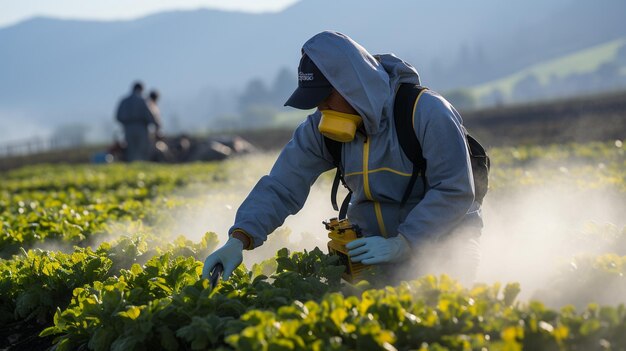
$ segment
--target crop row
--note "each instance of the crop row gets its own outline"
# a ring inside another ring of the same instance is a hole
[[[340,277],[343,267],[336,265],[338,261],[316,249],[311,252],[289,254],[287,250],[279,251],[274,265],[270,260],[264,264],[275,269],[269,277],[261,273],[269,267],[254,267],[251,272],[240,267],[231,279],[212,290],[206,280],[199,280],[200,264],[192,259],[165,255],[153,258],[142,267],[134,265],[128,270],[122,270],[119,276],[76,289],[68,309],[56,311],[53,326],[43,331],[42,335],[57,335],[57,350],[71,350],[85,346],[94,350],[144,350],[155,349],[178,350],[228,349],[249,350],[384,350],[419,348],[426,350],[476,350],[484,348],[499,350],[539,349],[544,350],[585,350],[618,349],[626,346],[626,311],[625,307],[602,307],[591,305],[579,314],[572,306],[557,311],[549,309],[539,302],[524,304],[516,302],[519,285],[478,285],[468,290],[446,277],[437,278],[429,276],[393,287],[373,289],[367,284],[360,286],[341,286]]]
[[[184,206],[189,202],[181,196],[169,196],[177,189],[193,192],[199,185],[205,189],[225,182],[223,170],[215,164],[186,165],[174,169],[160,165],[139,164],[124,168],[119,165],[103,166],[42,166],[26,168],[8,173],[0,184],[0,257],[8,258],[22,247],[41,246],[45,243],[69,246],[75,245],[88,246],[95,235],[112,233],[111,224],[127,221],[140,221],[146,225],[159,225],[163,209]]]
[[[173,167],[151,164],[93,166],[42,166],[28,167],[3,174],[0,186],[0,257],[8,258],[22,247],[44,247],[43,243],[88,246],[94,236],[111,233],[110,223],[141,220],[145,225],[162,225],[163,210],[187,206],[194,201],[206,201],[197,197],[210,189],[228,184],[234,189],[243,187],[233,183],[233,176],[242,172],[228,171],[243,168],[247,160],[233,160],[225,164],[193,164]],[[590,191],[605,189],[619,193],[626,193],[626,158],[623,144],[607,143],[591,143],[561,146],[500,148],[490,150],[493,165],[490,180],[490,198],[512,191],[525,191],[528,186],[547,186]],[[541,168],[531,166],[536,162],[543,163]]]
[[[204,349],[208,348],[271,349],[279,345],[290,345],[287,349],[359,349],[404,348],[428,345],[425,349],[513,349],[541,345],[541,349],[594,350],[603,345],[626,345],[620,337],[625,330],[624,308],[591,306],[578,314],[572,305],[558,312],[548,309],[538,302],[527,304],[513,303],[520,286],[513,284],[501,289],[500,285],[478,285],[468,290],[447,278],[428,277],[387,288],[365,284],[353,286],[340,283],[341,266],[317,249],[309,252],[291,254],[281,249],[275,258],[254,266],[250,271],[241,266],[230,280],[211,290],[206,280],[200,280],[201,259],[218,244],[215,235],[209,232],[200,243],[192,243],[181,238],[169,246],[139,238],[122,238],[113,244],[104,243],[96,250],[77,248],[70,254],[32,250],[0,264],[0,328],[6,340],[14,340],[13,347],[26,346],[40,332],[44,341],[50,343],[54,335],[58,350],[86,347],[95,350],[118,349]],[[577,281],[577,286],[555,284],[547,289],[554,299],[567,299],[569,294],[582,289],[610,289],[615,292],[626,292],[626,256],[605,255],[576,260],[575,278],[563,282]]]
[[[626,229],[606,224],[591,224],[579,233],[572,233],[570,240],[588,248],[591,255],[566,258],[558,278],[548,284],[540,295],[544,304],[553,305],[555,301],[575,304],[556,311],[538,302],[516,302],[517,285],[477,285],[467,290],[448,278],[431,276],[389,287],[361,284],[353,287],[339,282],[342,266],[319,250],[292,254],[280,249],[276,257],[251,268],[239,267],[233,278],[212,290],[200,276],[202,261],[217,245],[217,235],[208,232],[198,244],[182,237],[172,240],[172,223],[179,212],[194,216],[193,210],[205,201],[221,202],[221,198],[202,198],[207,190],[228,186],[242,191],[242,184],[234,182],[228,169],[241,169],[247,161],[233,160],[226,164],[197,164],[172,167],[148,164],[97,166],[47,166],[29,167],[1,175],[0,194],[0,349],[41,349],[54,345],[58,350],[91,349],[238,349],[271,350],[279,349],[322,350],[329,349],[516,350],[617,350],[626,348],[625,307],[586,305],[589,300],[605,303],[617,300],[613,296],[626,296]],[[508,196],[513,191],[523,192],[547,184],[592,192],[603,188],[621,200],[626,192],[626,159],[623,146],[618,142],[538,148],[492,149],[491,197]],[[288,238],[288,231],[281,230],[263,248],[276,252]],[[118,239],[98,245],[113,233]],[[542,164],[541,168],[532,167],[535,161]]]

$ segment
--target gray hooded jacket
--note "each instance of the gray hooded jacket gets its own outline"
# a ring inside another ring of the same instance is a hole
[[[463,222],[481,228],[482,224],[479,206],[475,202],[471,166],[461,116],[444,98],[428,90],[421,94],[414,110],[414,128],[428,165],[426,172],[429,187],[426,192],[421,181],[416,182],[405,212],[400,210],[400,203],[412,173],[413,165],[403,152],[397,139],[393,121],[393,109],[395,93],[400,83],[420,84],[418,73],[412,66],[391,54],[372,56],[360,45],[341,33],[327,31],[317,34],[304,44],[303,50],[315,63],[332,85],[358,112],[363,119],[366,135],[358,133],[353,141],[343,144],[342,159],[347,184],[353,192],[347,215],[351,222],[360,226],[365,236],[380,235],[386,237],[402,234],[414,249],[425,241],[441,238]],[[331,157],[317,128],[322,114],[317,110],[297,128],[292,138],[282,151],[269,175],[262,177],[238,210],[231,232],[238,228],[248,233],[255,247],[262,245],[268,235],[283,223],[286,217],[296,213],[303,207],[311,186],[320,174],[334,167]]]

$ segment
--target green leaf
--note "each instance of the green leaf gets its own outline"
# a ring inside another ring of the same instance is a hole
[[[109,350],[112,344],[116,337],[115,332],[107,326],[101,326],[93,332],[93,334],[89,340],[88,345],[90,349],[97,351],[104,351]]]
[[[180,349],[180,346],[177,339],[176,340],[175,334],[168,326],[163,326],[158,329],[160,336],[160,344],[163,350],[169,350],[174,351]]]
[[[511,306],[514,302],[521,290],[520,285],[519,283],[510,283],[505,286],[504,291],[504,304],[507,306]]]
[[[136,306],[129,306],[126,311],[120,312],[118,314],[119,316],[133,320],[137,319],[139,316],[141,312],[141,308],[140,308]]]

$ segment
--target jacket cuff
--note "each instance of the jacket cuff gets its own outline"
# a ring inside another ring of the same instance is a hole
[[[422,247],[427,240],[425,240],[421,238],[417,238],[414,236],[407,235],[400,232],[399,231],[398,235],[410,249],[418,249],[416,248]]]
[[[237,228],[238,229],[234,229],[230,234],[230,237],[238,239],[242,241],[243,243],[243,248],[246,250],[252,250],[254,247],[254,242],[252,237],[245,231],[243,229]]]

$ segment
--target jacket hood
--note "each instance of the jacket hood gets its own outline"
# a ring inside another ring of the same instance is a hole
[[[372,55],[364,48],[345,34],[332,31],[324,31],[314,36],[304,44],[302,50],[309,56],[335,89],[356,109],[363,119],[366,132],[371,135],[377,134],[387,122],[383,116],[391,116],[393,112],[393,101],[397,87],[401,83],[407,83],[420,84],[418,72],[411,65],[392,54]]]

